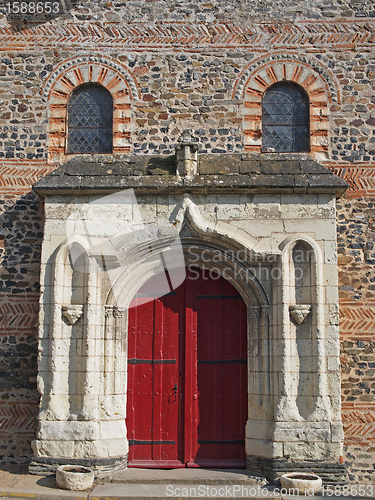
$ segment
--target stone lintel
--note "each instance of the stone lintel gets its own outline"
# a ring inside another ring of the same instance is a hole
[[[79,192],[83,194],[108,194],[119,190],[132,188],[139,194],[157,193],[171,194],[184,192],[200,194],[211,193],[318,193],[333,194],[337,197],[341,196],[348,187],[347,183],[307,155],[287,154],[253,154],[245,155],[235,154],[197,155],[198,164],[196,172],[195,163],[196,151],[189,151],[189,169],[178,172],[178,156],[131,156],[104,162],[100,155],[95,161],[85,158],[74,158],[39,180],[33,186],[34,191],[43,196],[51,193],[58,194]],[[179,159],[185,164],[187,160]]]

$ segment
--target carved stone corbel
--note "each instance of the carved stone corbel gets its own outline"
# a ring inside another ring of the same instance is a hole
[[[291,318],[299,325],[302,324],[310,312],[311,310],[311,305],[309,304],[297,304],[293,305],[289,305],[289,309]]]
[[[182,177],[192,178],[197,175],[198,171],[198,146],[193,140],[191,133],[187,130],[185,130],[180,137],[176,146],[177,174]]]
[[[82,316],[83,310],[83,305],[63,305],[62,308],[62,315],[66,318],[68,322],[72,325],[77,322],[78,319]]]

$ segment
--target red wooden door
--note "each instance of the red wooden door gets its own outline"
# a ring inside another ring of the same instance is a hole
[[[130,447],[129,456],[129,466],[152,467],[245,467],[244,437],[247,414],[246,307],[242,298],[233,286],[218,275],[194,268],[180,287],[168,295],[144,304],[139,304],[144,296],[150,296],[158,290],[158,277],[151,279],[138,293],[133,306],[129,311],[129,326],[127,427]]]
[[[182,398],[179,397],[180,377],[181,370],[180,363],[184,349],[183,344],[184,292],[183,286],[164,296],[144,303],[144,299],[158,295],[163,282],[163,276],[157,276],[145,284],[136,295],[129,311],[128,346],[128,380],[127,427],[129,443],[129,465],[144,467],[150,466],[159,467],[175,467],[184,466],[181,458],[181,430],[180,421]]]
[[[197,359],[198,419],[196,449],[194,463],[205,467],[245,467],[245,428],[247,417],[247,318],[246,306],[240,294],[228,281],[206,270],[200,273],[200,279],[195,282],[196,289],[193,297],[197,319]]]

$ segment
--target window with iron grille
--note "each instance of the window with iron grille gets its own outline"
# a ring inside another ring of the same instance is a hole
[[[279,82],[268,88],[263,98],[262,107],[262,151],[289,152],[301,152],[310,150],[309,103],[309,99],[307,94],[303,88],[298,85],[291,82]]]
[[[81,86],[74,90],[68,101],[67,116],[67,125],[68,129],[67,142],[67,153],[112,153],[113,121],[113,99],[109,91],[100,85],[94,84],[88,84]]]

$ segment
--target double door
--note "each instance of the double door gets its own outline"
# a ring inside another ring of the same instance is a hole
[[[136,295],[129,311],[128,357],[127,426],[129,444],[129,467],[175,468],[180,467],[245,467],[245,456],[244,445],[247,414],[247,345],[246,306],[238,292],[228,281],[210,271],[194,268],[187,272],[186,280],[179,288],[160,298],[154,298],[160,289],[161,277],[156,276],[147,282]]]

